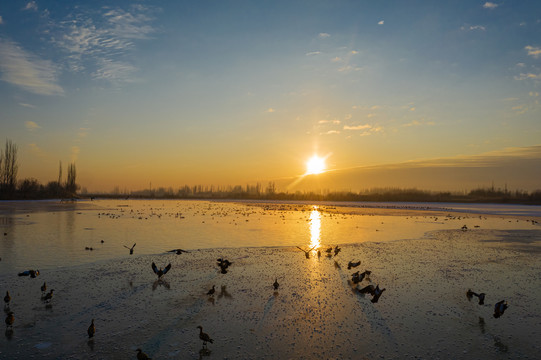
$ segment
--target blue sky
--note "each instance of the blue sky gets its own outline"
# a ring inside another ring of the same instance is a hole
[[[5,1],[0,4],[0,134],[19,145],[20,177],[34,177],[43,182],[55,179],[59,163],[76,162],[81,185],[92,190],[108,190],[114,186],[138,189],[152,182],[166,187],[184,184],[232,184],[275,179],[303,174],[305,161],[315,152],[326,157],[329,170],[471,156],[533,147],[540,144],[541,3],[534,1],[437,1],[232,1],[198,2],[176,1],[149,2],[115,1]]]

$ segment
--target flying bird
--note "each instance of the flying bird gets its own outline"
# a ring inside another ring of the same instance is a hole
[[[496,318],[498,318],[503,315],[503,314],[508,307],[508,305],[506,301],[504,300],[497,302],[494,307],[494,312],[493,316]]]
[[[90,340],[91,337],[92,339],[94,335],[96,330],[95,328],[94,319],[92,319],[91,323],[87,330],[87,333]]]
[[[134,251],[134,246],[135,248],[136,244],[135,242],[131,248],[125,245],[123,246],[128,249],[129,249],[129,254],[132,255]]]
[[[478,304],[480,305],[484,305],[484,300],[486,295],[487,294],[483,293],[478,294],[469,289],[466,294],[466,295],[469,301],[474,296],[478,297]]]
[[[307,251],[297,246],[298,249],[304,252],[307,259],[311,258],[310,257],[310,253],[316,246],[313,247]]]
[[[203,326],[200,326],[196,327],[200,329],[199,337],[203,342],[203,346],[206,346],[207,342],[213,343],[213,338],[212,340],[208,334],[203,332],[202,327]]]
[[[188,251],[181,249],[172,249],[174,250],[170,250],[167,252],[172,252],[176,254],[177,255],[181,255],[183,253],[188,253]]]
[[[363,288],[357,290],[362,294],[364,294],[368,293],[372,295],[374,295],[375,287],[373,285],[369,285]]]
[[[334,255],[337,256],[338,254],[341,250],[342,249],[338,247],[338,245],[336,245],[336,247],[334,249]]]
[[[381,289],[380,290],[379,285],[377,285],[373,293],[373,297],[371,301],[373,303],[377,303],[379,299],[383,292],[383,291],[387,290],[385,288]]]
[[[171,263],[169,263],[162,271],[162,268],[158,269],[155,263],[153,261],[152,266],[152,268],[155,274],[157,274],[159,279],[169,271],[171,267]]]

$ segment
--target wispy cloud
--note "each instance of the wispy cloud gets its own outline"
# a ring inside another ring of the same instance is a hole
[[[319,33],[318,37],[321,38],[329,38],[331,35],[327,33]]]
[[[527,50],[528,54],[529,55],[537,59],[538,58],[541,56],[541,48],[537,47],[530,46],[526,46],[525,49]]]
[[[96,71],[92,75],[95,79],[106,80],[112,83],[131,82],[135,81],[132,74],[136,73],[137,69],[133,66],[127,63],[113,60],[109,59],[99,59],[97,63],[99,65]]]
[[[356,130],[354,131],[370,129],[373,127],[371,125],[367,124],[363,125],[358,125],[354,126],[344,125],[343,129],[346,130]]]
[[[138,70],[133,64],[128,63],[125,59],[135,47],[137,41],[148,39],[155,30],[151,25],[153,18],[147,14],[153,13],[149,9],[140,5],[134,5],[128,10],[107,8],[96,17],[92,14],[81,13],[76,15],[74,19],[59,23],[54,30],[52,41],[56,45],[68,53],[68,65],[71,71],[82,72],[92,66],[91,75],[96,79],[106,80],[116,83],[133,81],[132,75]]]
[[[53,63],[47,60],[43,60],[23,49],[15,43],[6,39],[0,38],[0,69],[2,73],[1,79],[5,81],[20,87],[30,92],[43,95],[61,95],[65,92],[58,83],[58,69]]]
[[[485,2],[485,5],[484,3],[483,8],[490,9],[494,9],[499,6],[498,4],[491,2]]]
[[[31,1],[26,4],[26,6],[22,9],[24,10],[28,10],[37,11],[38,9],[38,7],[35,1]]]
[[[39,157],[46,157],[46,155],[45,153],[38,145],[34,143],[31,143],[27,145],[29,146],[30,152]]]
[[[541,74],[525,73],[521,73],[520,75],[513,77],[517,80],[525,80],[529,79],[533,80],[537,80],[541,79]]]
[[[309,52],[304,55],[308,56],[312,56],[321,54],[321,52],[319,51],[311,51],[313,52]]]
[[[384,25],[384,20],[382,20],[378,22],[378,25]]]
[[[0,18],[0,24],[3,24],[3,19],[1,15]]]
[[[25,123],[25,127],[30,131],[35,131],[37,129],[42,128],[36,122],[32,121],[26,121]]]
[[[274,113],[276,110],[273,108],[269,108],[265,111],[268,113]]]
[[[470,31],[476,31],[476,30],[480,31],[484,31],[486,30],[485,26],[479,25],[472,25],[468,26],[463,26],[462,25],[461,30]]]
[[[35,108],[35,106],[31,104],[25,103],[19,103],[20,106],[28,108]]]

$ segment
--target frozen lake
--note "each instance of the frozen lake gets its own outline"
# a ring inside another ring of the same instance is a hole
[[[50,201],[28,202],[5,202],[0,213],[0,229],[2,236],[0,243],[0,274],[25,270],[57,268],[125,257],[130,251],[124,247],[134,247],[134,255],[162,254],[167,251],[179,248],[187,250],[195,249],[296,246],[309,248],[322,244],[347,244],[421,238],[427,231],[460,228],[465,225],[470,228],[511,229],[537,229],[530,221],[532,214],[541,215],[541,207],[428,203],[344,203],[353,211],[345,214],[335,212],[337,203],[234,202],[169,200],[97,200],[62,204]],[[422,210],[429,210],[407,216],[398,212],[387,212],[390,209]],[[480,216],[480,212],[499,216]],[[515,215],[529,215],[516,220]],[[359,214],[353,210],[363,210]]]

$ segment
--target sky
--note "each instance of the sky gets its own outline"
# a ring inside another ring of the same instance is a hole
[[[43,183],[56,180],[60,161],[66,174],[67,164],[76,163],[78,184],[89,191],[109,191],[116,187],[132,190],[189,185],[241,185],[289,179],[298,185],[308,159],[315,154],[325,158],[327,169],[336,173],[351,169],[387,169],[391,167],[445,166],[482,157],[491,158],[491,177],[460,183],[460,178],[427,183],[430,172],[421,174],[423,187],[462,189],[474,183],[489,186],[494,182],[528,190],[539,188],[526,172],[515,170],[511,181],[506,166],[498,168],[498,159],[506,154],[527,164],[529,159],[541,159],[541,104],[541,2],[537,1],[175,1],[12,1],[0,1],[0,142],[9,139],[18,145],[19,179],[32,177]],[[360,180],[356,188],[375,187],[380,183],[400,185],[398,176]]]

